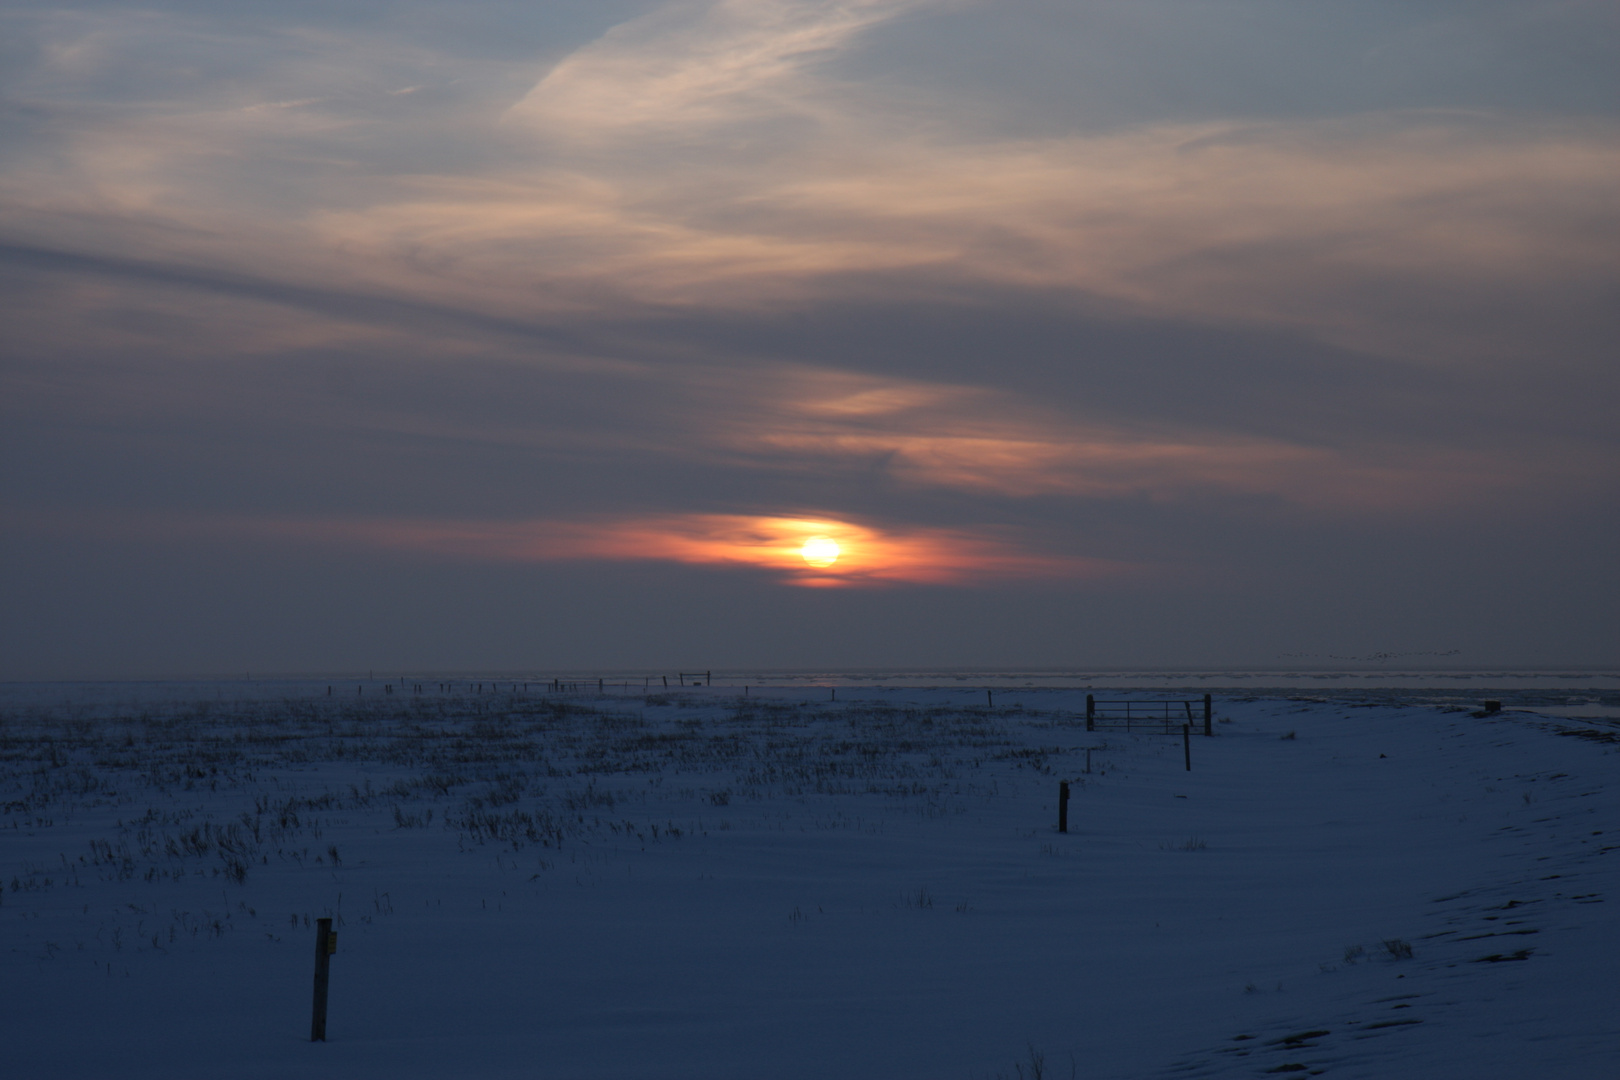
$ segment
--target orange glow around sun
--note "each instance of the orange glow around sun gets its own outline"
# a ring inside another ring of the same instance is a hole
[[[250,534],[258,538],[409,551],[436,556],[486,562],[655,561],[761,568],[775,573],[788,584],[810,587],[878,586],[901,583],[950,584],[1013,578],[1083,578],[1131,576],[1145,568],[1104,560],[1042,554],[1023,549],[1007,531],[924,528],[877,528],[829,518],[703,514],[558,521],[213,518],[150,524],[162,531]]]

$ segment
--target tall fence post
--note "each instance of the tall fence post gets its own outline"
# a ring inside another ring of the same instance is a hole
[[[1207,693],[1203,695],[1203,723],[1204,729],[1203,734],[1207,737],[1212,736],[1212,696]]]
[[[1086,697],[1086,727],[1088,732],[1095,730],[1095,702],[1094,695],[1088,694]]]
[[[1190,738],[1191,724],[1184,724],[1183,731],[1185,768],[1186,772],[1191,770],[1190,750]]]
[[[311,1041],[326,1041],[326,1032],[330,956],[336,951],[336,934],[331,930],[332,918],[321,918],[317,920],[316,951],[311,1037]]]
[[[1060,781],[1060,786],[1058,808],[1058,833],[1068,833],[1068,805],[1070,794],[1070,786],[1068,781]]]

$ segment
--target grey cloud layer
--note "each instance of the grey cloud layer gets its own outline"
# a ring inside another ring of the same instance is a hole
[[[8,501],[43,510],[528,519],[558,512],[840,514],[875,523],[1012,528],[1032,550],[1158,562],[1220,578],[1249,530],[1381,529],[1387,538],[1495,507],[1580,507],[1612,500],[1619,203],[1620,124],[1606,111],[1616,19],[1603,4],[1368,5],[1315,12],[1263,3],[1097,5],[730,0],[659,5],[473,5],[454,27],[435,8],[393,5],[374,18],[277,6],[8,8],[0,224]]]

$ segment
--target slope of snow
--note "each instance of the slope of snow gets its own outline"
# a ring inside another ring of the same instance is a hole
[[[982,691],[942,688],[750,691],[717,688],[605,697],[517,690],[326,697],[323,686],[287,684],[279,697],[17,702],[4,713],[0,832],[6,1048],[16,1075],[36,1077],[905,1077],[1600,1076],[1620,1060],[1620,1012],[1613,1007],[1620,932],[1613,910],[1620,825],[1612,779],[1620,738],[1610,726],[1532,716],[1281,699],[1217,700],[1216,737],[1193,736],[1187,772],[1180,729],[1085,731],[1082,690],[1029,691],[989,709]],[[328,1043],[308,1043],[314,917],[336,919]],[[1069,833],[1055,832],[1058,780],[1073,781]]]

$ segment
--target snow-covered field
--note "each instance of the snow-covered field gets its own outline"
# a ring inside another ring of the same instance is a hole
[[[1607,1077],[1620,1073],[1618,723],[1605,718],[1217,695],[1215,737],[1192,737],[1192,772],[1184,770],[1181,730],[1085,731],[1084,690],[964,688],[794,687],[550,693],[512,683],[369,687],[290,684],[239,696],[228,686],[140,696],[64,688],[9,696],[0,713],[0,909],[7,1074],[20,1077],[1097,1078],[1152,1076]],[[328,1043],[308,1042],[315,917],[336,921]],[[1056,833],[1058,782],[1071,780],[1070,832]]]

